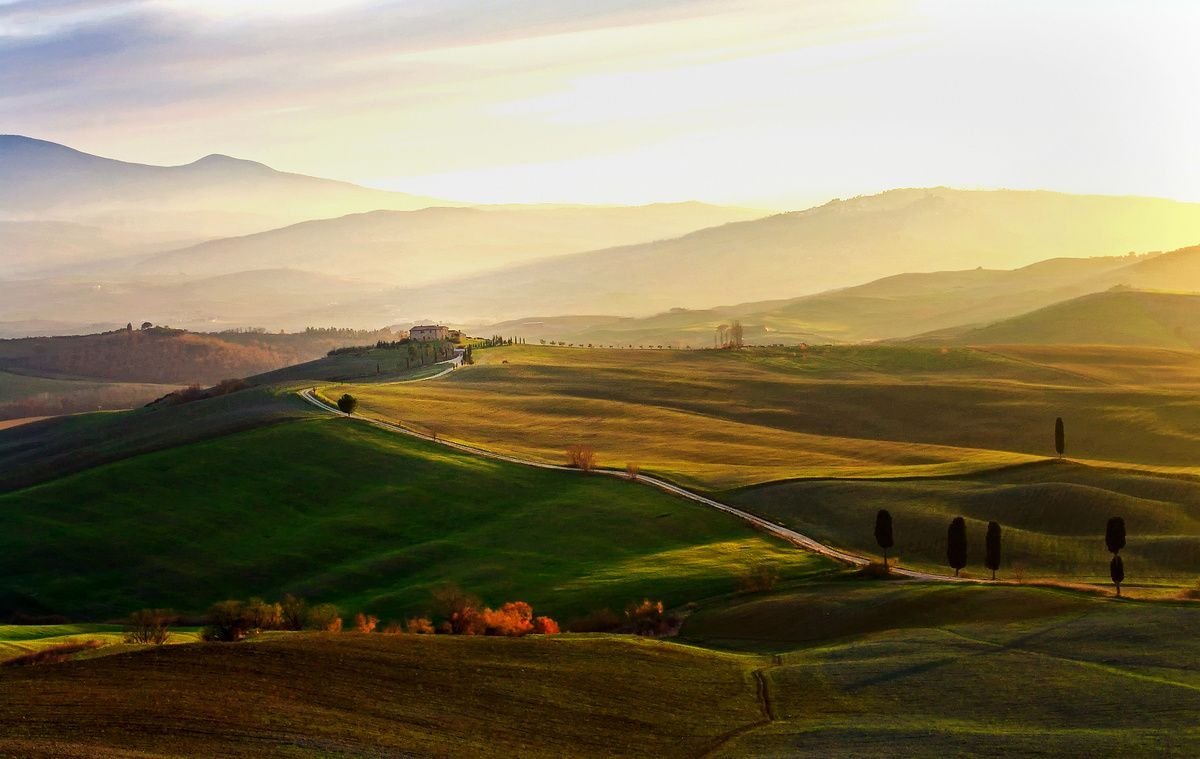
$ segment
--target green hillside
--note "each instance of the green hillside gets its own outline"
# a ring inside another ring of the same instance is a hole
[[[1123,345],[1184,350],[1200,349],[1200,294],[1113,290],[1084,296],[982,327],[949,332],[941,336],[945,341],[957,344],[1038,344],[1080,345]],[[913,342],[923,341],[918,336]]]
[[[325,417],[281,423],[136,456],[0,496],[5,528],[0,534],[0,613],[63,614],[75,619],[110,619],[147,605],[198,612],[226,597],[298,595],[389,618],[428,611],[431,587],[451,580],[493,604],[520,599],[560,619],[650,596],[674,605],[732,590],[751,562],[767,561],[793,577],[828,568],[828,563],[762,536],[734,518],[632,483],[506,464],[459,453],[354,422]]]
[[[1193,585],[1200,577],[1200,479],[1158,476],[1132,470],[1101,469],[1067,462],[1050,461],[965,476],[929,479],[809,480],[770,484],[725,494],[724,499],[826,542],[870,554],[879,554],[872,532],[876,511],[888,508],[894,519],[896,544],[892,552],[902,565],[949,573],[946,563],[946,527],[955,516],[965,516],[968,526],[968,576],[983,577],[989,574],[983,565],[984,537],[988,521],[998,521],[1003,527],[1001,578],[1030,580],[1041,578],[1107,584],[1109,555],[1103,540],[1106,519],[1119,515],[1125,519],[1130,539],[1123,553],[1129,585]]]

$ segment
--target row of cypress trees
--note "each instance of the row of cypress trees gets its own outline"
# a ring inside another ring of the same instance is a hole
[[[1110,565],[1110,576],[1120,597],[1120,586],[1124,580],[1124,567],[1119,552],[1126,546],[1126,533],[1123,517],[1116,516],[1109,519],[1106,526],[1105,541],[1108,549],[1113,555]],[[951,521],[947,535],[947,563],[955,572],[956,578],[967,563],[967,535],[965,518],[958,516]],[[1002,535],[1001,525],[994,521],[989,521],[985,539],[985,553],[984,564],[992,573],[992,579],[996,580],[996,571],[1000,568]],[[890,512],[881,508],[877,513],[874,532],[876,541],[882,550],[885,572],[888,566],[888,550],[894,546],[893,521]]]

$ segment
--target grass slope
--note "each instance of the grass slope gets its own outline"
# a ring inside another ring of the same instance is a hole
[[[961,331],[950,339],[957,344],[1121,345],[1195,351],[1200,344],[1200,295],[1193,294],[1117,290],[1084,296],[983,327]]]
[[[955,755],[1190,757],[1200,748],[1194,716],[1200,705],[1200,643],[1191,632],[1200,619],[1198,605],[1122,602],[1046,589],[842,580],[816,582],[773,594],[713,599],[688,618],[679,643],[603,636],[564,636],[515,639],[282,633],[252,643],[173,646],[41,667],[0,670],[0,753],[31,757],[220,756],[562,755],[581,756],[857,756],[887,754],[923,757]]]
[[[700,489],[715,490],[792,477],[866,477],[953,474],[1030,461],[1052,453],[1054,417],[1066,419],[1069,456],[1150,465],[1194,467],[1200,427],[1200,354],[1147,349],[1052,347],[975,349],[871,345],[746,350],[742,352],[595,350],[524,346],[476,351],[477,364],[434,384],[330,387],[324,393],[331,398],[348,391],[359,397],[362,411],[419,428],[439,427],[442,435],[551,462],[560,462],[567,445],[586,442],[595,448],[602,466],[623,468],[628,461]]]
[[[749,661],[742,657],[641,640],[584,637],[521,639],[306,634],[273,638],[252,644],[178,646],[76,663],[0,672],[0,753],[32,757],[116,757],[139,751],[156,756],[306,756],[339,757],[433,755],[482,756],[697,756],[733,731],[756,722],[761,714]],[[238,698],[214,698],[231,690],[244,694]]]
[[[963,515],[968,524],[969,574],[988,576],[981,562],[987,522],[995,519],[1004,527],[1000,577],[1045,577],[1107,583],[1109,558],[1103,539],[1107,517],[1119,515],[1125,519],[1130,540],[1123,554],[1129,584],[1190,584],[1200,577],[1200,479],[1158,476],[1133,470],[1106,469],[1065,462],[1050,462],[958,477],[915,480],[807,480],[771,484],[726,494],[726,500],[830,543],[870,554],[879,553],[872,532],[876,510],[886,507],[895,521],[896,545],[892,552],[906,566],[946,572],[946,528],[953,517]]]
[[[823,560],[768,539],[731,517],[629,482],[538,469],[481,459],[342,419],[325,417],[284,423],[130,458],[0,497],[5,529],[0,532],[0,612],[56,613],[78,618],[111,618],[148,605],[196,611],[221,598],[293,593],[390,618],[427,611],[431,587],[452,580],[493,604],[519,598],[560,619],[652,595],[674,605],[732,590],[748,564],[766,560],[795,578],[830,566]]]

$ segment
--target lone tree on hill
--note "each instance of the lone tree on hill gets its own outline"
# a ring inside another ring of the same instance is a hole
[[[999,568],[1001,559],[1001,527],[996,521],[990,521],[987,528],[985,547],[985,566],[992,571],[992,580],[996,580],[996,572]]]
[[[352,414],[355,410],[357,406],[357,400],[351,394],[344,394],[338,399],[337,403],[338,409],[344,413],[348,414]]]
[[[955,570],[955,576],[958,577],[960,570],[966,566],[967,558],[967,544],[965,520],[961,516],[955,518],[950,524],[948,531],[947,557],[949,566]]]
[[[1119,555],[1114,555],[1110,563],[1110,576],[1112,581],[1116,587],[1116,594],[1118,598],[1122,597],[1120,588],[1125,576],[1124,572],[1123,561]]]
[[[1120,597],[1120,586],[1124,579],[1124,572],[1123,561],[1118,553],[1126,546],[1126,530],[1123,518],[1115,515],[1109,519],[1106,526],[1105,540],[1107,549],[1114,555],[1110,563],[1110,576],[1116,588],[1117,597]]]
[[[1065,432],[1063,420],[1060,417],[1056,419],[1054,436],[1055,440],[1055,450],[1060,458],[1064,455],[1065,449]]]
[[[1126,533],[1125,524],[1123,518],[1118,516],[1114,516],[1109,519],[1106,526],[1105,542],[1110,553],[1117,554],[1126,546]]]
[[[876,541],[883,551],[884,567],[886,572],[888,566],[888,560],[887,551],[894,546],[893,531],[893,524],[891,515],[887,510],[881,509],[877,514],[874,531]]]

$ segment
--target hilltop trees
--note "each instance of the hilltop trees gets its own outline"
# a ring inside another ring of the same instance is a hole
[[[877,543],[883,551],[884,567],[886,572],[888,565],[888,560],[887,551],[894,546],[892,517],[887,510],[881,509],[877,514],[874,531],[875,538]]]
[[[965,521],[961,516],[955,518],[950,524],[948,529],[947,546],[947,557],[949,566],[955,570],[955,576],[958,577],[960,570],[966,566],[967,556],[967,542]]]
[[[1109,519],[1106,526],[1105,540],[1107,549],[1114,555],[1110,563],[1110,577],[1116,588],[1117,598],[1121,595],[1121,586],[1125,577],[1123,561],[1119,554],[1126,544],[1126,530],[1123,517],[1115,516]]]
[[[1060,458],[1065,454],[1065,431],[1063,419],[1060,417],[1056,419],[1054,435],[1055,447],[1057,454]]]
[[[992,571],[992,580],[996,580],[996,572],[999,568],[1001,559],[1001,526],[996,521],[989,521],[985,541],[985,566]]]

